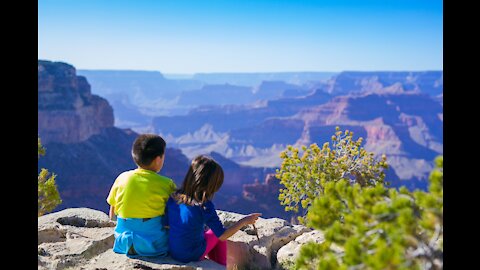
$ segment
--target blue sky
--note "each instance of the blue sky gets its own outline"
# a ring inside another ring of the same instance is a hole
[[[334,71],[353,70],[366,71],[389,70],[443,70],[443,2],[436,0],[337,0],[324,1],[212,0],[159,0],[155,1],[139,0],[38,0],[38,59],[67,62],[79,69],[107,69],[156,70],[165,73],[226,72]]]

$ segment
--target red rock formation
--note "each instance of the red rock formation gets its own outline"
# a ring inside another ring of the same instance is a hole
[[[254,184],[243,184],[243,197],[247,199],[254,200],[260,199],[261,201],[265,196],[269,196],[276,195],[278,198],[279,189],[283,187],[280,182],[275,176],[275,174],[267,174],[264,183],[260,183],[257,178]]]
[[[43,144],[47,148],[46,155],[41,157],[38,162],[38,168],[46,168],[57,175],[56,182],[63,202],[56,210],[72,207],[89,207],[108,212],[108,206],[105,200],[116,177],[122,172],[136,167],[131,157],[131,147],[138,134],[130,130],[113,127],[113,110],[106,100],[91,94],[90,86],[85,77],[77,76],[74,66],[63,63],[55,63],[47,61],[38,61],[38,120],[39,134]],[[236,195],[241,196],[242,184],[249,183],[256,178],[263,179],[266,173],[273,171],[239,165],[221,156],[211,153],[225,169],[225,181],[221,193],[227,196]],[[171,178],[180,186],[187,171],[190,161],[179,149],[167,148],[165,165],[160,173]]]
[[[113,110],[106,100],[98,96],[91,94],[90,86],[85,78],[77,75],[74,67],[65,63],[45,61],[38,61],[38,131],[43,143],[53,142],[70,143],[74,143],[87,140],[92,135],[99,134],[102,129],[112,127],[114,123]]]
[[[214,202],[218,210],[219,209],[230,209],[228,210],[244,214],[248,214],[254,212],[260,212],[264,218],[273,217],[277,217],[289,220],[295,215],[293,212],[286,212],[278,199],[280,193],[279,189],[283,187],[275,176],[276,175],[271,173],[266,175],[263,182],[256,180],[255,183],[249,184],[243,184],[242,196],[234,196],[219,192],[215,195]]]

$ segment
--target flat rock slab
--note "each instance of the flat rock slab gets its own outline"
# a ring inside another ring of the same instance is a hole
[[[117,254],[113,252],[114,235],[113,234],[116,223],[110,220],[106,213],[88,208],[71,208],[43,216],[38,218],[38,269],[78,269],[93,270],[116,269],[224,269],[226,268],[210,260],[205,260],[186,264],[176,261],[169,257],[145,257],[129,258],[123,254]],[[259,240],[257,238],[252,225],[246,226],[229,238],[227,242],[228,256],[227,261],[228,269],[274,269],[278,267],[277,254],[283,247],[300,236],[313,230],[301,225],[292,225],[288,221],[277,218],[259,218],[256,223]],[[217,212],[224,226],[228,227],[246,215],[217,210]]]
[[[175,269],[198,270],[202,269],[217,270],[224,270],[225,267],[215,262],[209,260],[205,260],[197,262],[192,262],[187,264],[176,261],[169,257],[160,258],[158,257],[147,257],[129,258],[122,254],[115,254],[111,248],[93,259],[87,264],[78,269],[92,270],[105,269],[111,270],[110,269],[161,269],[163,270],[168,269]]]

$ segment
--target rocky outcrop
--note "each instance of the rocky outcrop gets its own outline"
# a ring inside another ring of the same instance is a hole
[[[301,246],[306,243],[311,242],[320,243],[326,240],[325,239],[323,232],[315,230],[316,231],[311,231],[303,234],[297,237],[292,241],[280,248],[277,253],[277,261],[280,267],[285,267],[294,262],[300,252]]]
[[[38,60],[38,131],[43,143],[53,142],[72,143],[84,141],[94,134],[98,134],[103,128],[113,127],[114,121],[112,108],[104,98],[91,94],[90,86],[85,77],[75,75],[76,71],[74,67],[65,63]]]
[[[278,268],[283,269],[288,268],[294,264],[300,253],[300,250],[303,245],[307,243],[312,242],[319,244],[325,242],[325,237],[323,232],[318,230],[312,230],[297,237],[292,241],[282,247],[278,251],[277,256]],[[335,252],[338,253],[343,253],[343,249],[333,243],[330,248]]]
[[[326,104],[303,110],[290,118],[304,121],[305,127],[300,141],[305,145],[330,141],[329,137],[333,134],[336,126],[353,131],[356,138],[361,137],[365,139],[365,149],[379,156],[385,153],[389,165],[395,170],[396,176],[405,182],[416,180],[421,180],[425,182],[431,169],[435,157],[443,153],[443,120],[437,116],[443,113],[443,107],[431,97],[424,94],[408,93],[402,94],[390,93],[374,94],[369,93],[336,97]],[[415,166],[404,166],[404,164],[411,164]]]
[[[329,141],[337,126],[353,131],[356,137],[364,137],[366,149],[378,155],[386,154],[394,176],[404,182],[425,181],[435,157],[443,152],[443,105],[430,95],[413,89],[425,89],[419,86],[432,82],[436,75],[440,77],[442,73],[396,74],[391,75],[380,73],[375,79],[365,79],[364,84],[372,91],[362,92],[361,88],[353,93],[332,98],[320,90],[309,96],[293,99],[283,99],[268,101],[264,107],[245,109],[238,108],[232,111],[219,107],[182,116],[155,118],[154,127],[167,127],[173,136],[181,139],[183,133],[195,133],[195,129],[207,123],[216,131],[224,134],[222,139],[211,143],[207,142],[183,144],[179,143],[177,147],[186,151],[212,149],[242,165],[270,167],[279,167],[281,163],[280,154],[288,145],[309,145],[313,143],[322,144]],[[351,78],[352,85],[356,85],[356,80],[362,81],[360,74]],[[403,165],[408,163],[415,163],[415,170]],[[379,90],[372,90],[377,82],[382,86]],[[436,85],[435,91],[443,89],[441,84]],[[412,83],[397,82],[402,78]],[[186,122],[195,124],[179,126]],[[347,73],[342,77],[347,80]],[[410,84],[416,86],[411,89]]]
[[[65,63],[38,60],[38,130],[42,143],[46,149],[46,154],[38,160],[38,169],[47,168],[56,175],[56,182],[63,202],[57,210],[81,206],[108,211],[108,205],[105,200],[116,177],[124,171],[133,169],[137,167],[131,157],[131,147],[138,134],[128,129],[120,129],[113,126],[113,112],[112,108],[105,99],[91,94],[90,86],[85,77],[76,75],[76,69],[72,66]],[[188,158],[177,149],[167,148],[165,165],[161,172],[179,183],[183,178],[189,163]]]
[[[170,257],[163,258],[139,257],[134,259],[112,252],[114,238],[113,233],[115,222],[109,220],[108,216],[103,212],[87,208],[71,208],[43,216],[38,218],[38,269],[82,269],[86,270],[111,269],[226,269],[213,261],[207,260],[185,264],[174,260]],[[284,254],[288,257],[296,257],[292,253],[296,253],[299,245],[306,243],[306,239],[318,242],[323,242],[322,233],[300,225],[292,225],[287,221],[276,218],[265,219],[260,217],[256,224],[259,238],[258,241],[252,226],[245,226],[228,240],[228,247],[227,269],[281,269],[282,265],[277,262],[285,263]],[[244,216],[240,214],[217,210],[219,216],[225,226],[230,225]],[[296,248],[288,248],[294,244]]]
[[[185,264],[176,261],[170,258],[147,258],[131,259],[126,257],[125,255],[117,254],[112,251],[114,239],[113,232],[116,223],[109,220],[108,216],[104,213],[99,211],[86,208],[73,208],[47,215],[38,218],[38,269],[83,269],[87,270],[110,269],[184,269],[192,270],[197,269],[225,269],[223,267],[214,262],[207,260],[200,262]]]
[[[93,135],[85,141],[77,143],[45,143],[46,154],[38,159],[38,168],[46,168],[57,175],[56,182],[62,199],[62,203],[57,210],[74,207],[87,207],[97,209],[106,212],[109,206],[106,202],[106,198],[115,179],[121,172],[137,168],[131,156],[131,147],[138,134],[130,130],[124,130],[113,127],[103,129],[99,134]],[[160,173],[174,180],[177,185],[181,184],[189,165],[189,160],[177,149],[169,148],[168,144],[165,152],[166,161]]]
[[[285,220],[277,218],[271,218],[267,219],[259,218],[256,224],[257,231],[259,238],[257,239],[253,226],[246,226],[229,238],[229,242],[227,247],[228,251],[228,265],[238,269],[273,269],[277,267],[277,253],[279,249],[300,235],[312,230],[302,225],[293,225]],[[223,211],[217,211],[223,223],[227,227],[246,215]]]
[[[124,171],[133,169],[137,167],[131,157],[131,147],[138,134],[130,129],[120,129],[113,126],[113,112],[111,106],[102,98],[92,95],[89,83],[85,77],[76,75],[76,69],[72,66],[65,63],[38,60],[38,127],[39,135],[47,153],[38,160],[38,169],[46,168],[57,175],[56,182],[63,202],[57,210],[79,206],[108,211],[108,205],[105,200],[116,177]],[[266,173],[273,172],[273,169],[253,168],[239,165],[218,154],[210,153],[222,166],[225,173],[225,181],[222,188],[222,194],[228,197],[233,196],[241,196],[242,184],[253,182],[255,178],[263,179]],[[186,156],[179,150],[171,147],[176,145],[165,135],[167,143],[166,161],[162,169],[161,174],[173,179],[178,186],[180,186],[193,156]],[[148,74],[110,71],[106,75],[113,81],[124,76],[132,75],[131,79],[139,80],[154,77],[161,81],[166,81],[160,74],[154,73]],[[208,137],[209,142],[220,140],[211,127],[206,126],[203,131],[190,138],[186,138],[188,143],[195,139]],[[207,149],[203,148],[198,154],[208,154]],[[227,207],[221,203],[225,200],[219,200],[219,207]],[[114,86],[122,86],[120,82]]]
[[[276,196],[278,197],[279,193],[279,190],[284,186],[280,184],[279,178],[278,180],[273,173],[267,175],[263,184],[258,181],[252,184],[245,184],[243,187],[243,196],[250,199],[255,200],[259,199],[266,195],[266,194]]]
[[[292,224],[297,224],[296,213],[292,211],[285,211],[285,206],[281,205],[278,197],[280,193],[280,189],[285,186],[280,184],[280,180],[276,178],[273,172],[266,175],[262,181],[258,180],[263,178],[257,178],[254,183],[248,184],[244,184],[241,188],[242,194],[227,195],[222,192],[217,192],[214,198],[214,202],[217,208],[242,214],[248,214],[252,212],[260,212],[264,218],[270,218],[275,217],[287,220]]]

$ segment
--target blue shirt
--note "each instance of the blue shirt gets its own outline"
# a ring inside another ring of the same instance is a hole
[[[206,247],[206,242],[204,236],[205,229],[204,225],[207,225],[213,232],[219,238],[226,230],[220,220],[211,201],[205,202],[203,206],[197,205],[192,206],[181,203],[179,205],[171,196],[167,202],[166,215],[170,227],[168,240],[170,256],[176,260],[183,262],[198,261],[205,251]]]

